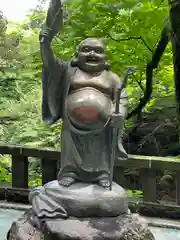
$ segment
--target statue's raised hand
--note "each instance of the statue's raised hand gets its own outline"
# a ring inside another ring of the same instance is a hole
[[[40,42],[42,43],[46,41],[49,42],[51,42],[54,37],[59,33],[61,28],[63,24],[63,7],[61,1],[62,0],[50,0],[49,6],[46,19],[45,26],[46,26],[45,28],[41,30],[40,35]]]

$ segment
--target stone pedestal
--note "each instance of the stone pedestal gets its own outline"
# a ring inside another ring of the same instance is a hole
[[[30,210],[20,219],[16,222],[13,223],[9,233],[8,234],[8,240],[25,240],[29,239],[34,240],[93,240],[153,240],[155,239],[153,235],[148,228],[147,224],[144,219],[137,215],[129,214],[124,214],[118,217],[96,218],[80,218],[58,219],[42,219],[38,224],[38,219],[34,216],[31,210]]]
[[[96,184],[88,183],[83,183],[79,182],[75,183],[67,188],[60,185],[57,180],[55,180],[46,184],[42,187],[35,188],[29,195],[29,199],[33,210],[36,215],[40,218],[68,218],[73,216],[78,218],[93,217],[116,217],[120,215],[128,212],[128,204],[126,194],[124,189],[113,181],[112,190],[110,191]]]
[[[22,218],[13,223],[8,234],[8,240],[38,240],[42,239],[47,240],[141,240],[153,240],[154,238],[145,221],[137,215],[132,215],[129,211],[127,198],[124,189],[115,183],[112,184],[112,190],[110,191],[96,184],[80,183],[78,182],[67,188],[59,185],[57,181],[53,181],[42,187],[36,188],[30,193],[29,198],[33,208],[26,212]]]

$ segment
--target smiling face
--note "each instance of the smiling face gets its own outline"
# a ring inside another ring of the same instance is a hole
[[[105,48],[103,44],[100,40],[92,38],[87,38],[89,39],[86,39],[80,43],[77,56],[78,62],[78,67],[87,72],[99,72],[105,69],[106,55],[104,49]]]

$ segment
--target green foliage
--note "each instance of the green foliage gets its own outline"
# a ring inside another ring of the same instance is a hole
[[[37,186],[41,186],[42,184],[42,173],[40,167],[40,161],[37,159],[31,159],[29,166],[29,185],[30,187]]]
[[[11,165],[9,164],[11,163],[10,158],[6,156],[0,155],[0,184],[9,184],[13,181],[12,180],[10,172]]]
[[[126,190],[126,194],[128,198],[134,198],[132,197],[139,198],[143,198],[143,192],[142,191],[134,190]]]
[[[7,173],[6,169],[2,168],[0,168],[0,185],[1,183],[5,184],[3,183],[10,184],[12,182],[11,175],[8,173]]]

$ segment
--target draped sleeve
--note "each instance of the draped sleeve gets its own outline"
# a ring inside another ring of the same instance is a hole
[[[69,64],[65,62],[58,59],[55,59],[54,63],[52,68],[49,68],[44,65],[42,67],[42,115],[43,121],[47,124],[52,124],[54,123],[61,118],[62,118],[63,107],[64,103],[64,98],[66,90],[66,77],[68,65]]]

